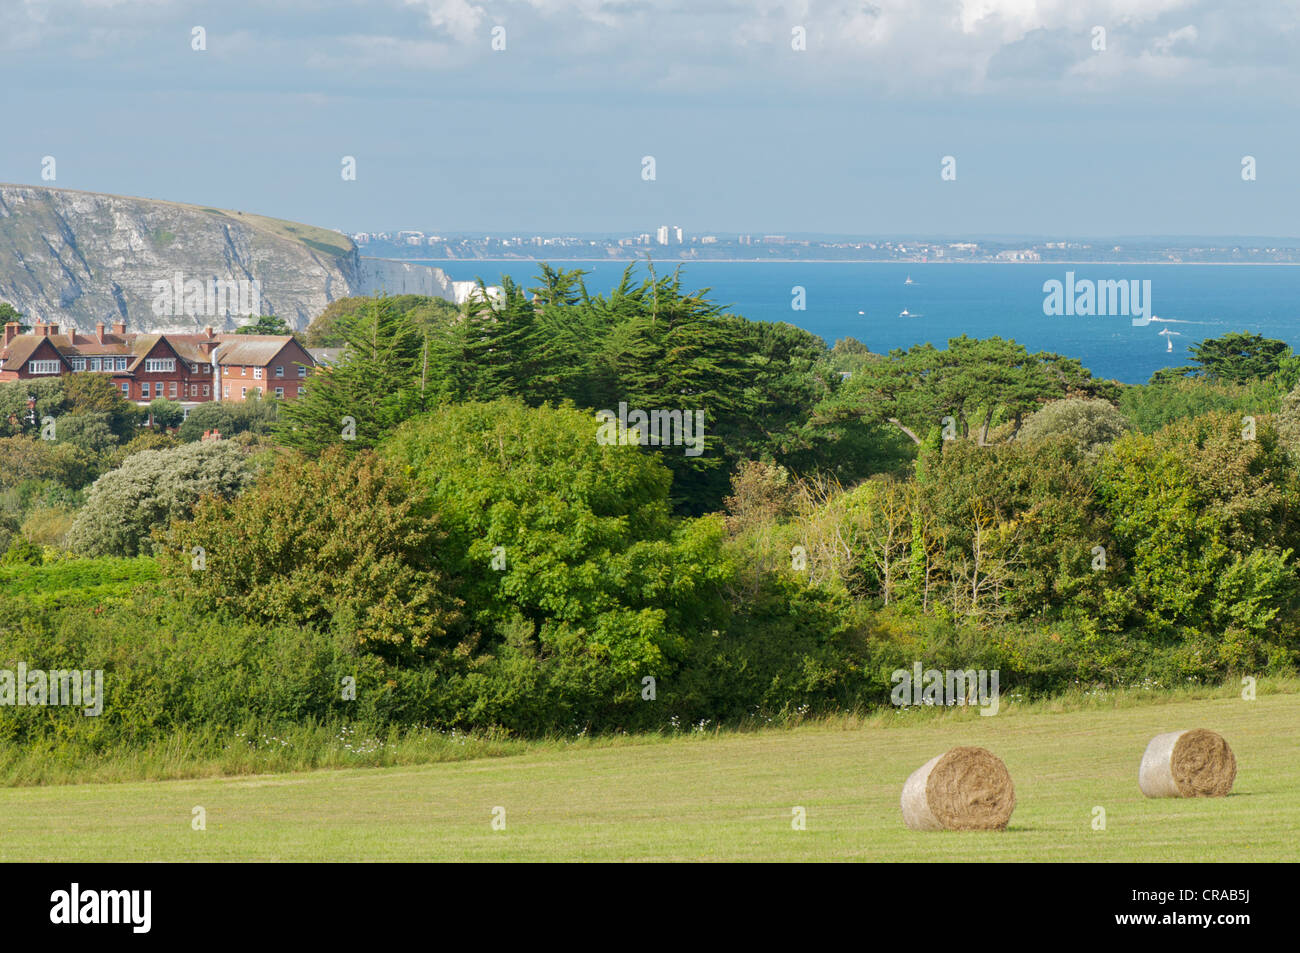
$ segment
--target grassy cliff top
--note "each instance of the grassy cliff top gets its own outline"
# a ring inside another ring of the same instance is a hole
[[[356,248],[350,238],[334,230],[245,212],[171,201],[81,190],[0,182],[0,188],[34,189],[53,193],[60,192],[102,197],[112,199],[185,209],[193,212],[224,217],[257,231],[280,238],[298,242],[320,253],[337,258],[352,255]]]

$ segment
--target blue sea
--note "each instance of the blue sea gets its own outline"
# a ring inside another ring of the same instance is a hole
[[[710,288],[709,298],[752,320],[785,321],[821,336],[828,343],[852,335],[876,353],[930,341],[941,348],[951,336],[1012,338],[1032,351],[1051,351],[1079,359],[1097,376],[1144,384],[1158,368],[1190,364],[1189,345],[1233,331],[1248,331],[1283,340],[1300,350],[1300,266],[1096,264],[997,264],[805,262],[701,262],[683,264],[684,285],[691,290]],[[1074,271],[1075,280],[1151,280],[1152,322],[1139,328],[1126,316],[1045,316],[1043,284],[1052,278],[1065,283],[1067,271]],[[458,281],[481,277],[489,284],[498,283],[504,272],[528,288],[539,270],[535,262],[433,261]],[[616,284],[627,262],[552,262],[553,266],[588,270],[587,285],[591,293],[603,293]],[[792,310],[794,286],[806,289],[806,310]],[[674,264],[659,262],[655,267],[661,275]]]

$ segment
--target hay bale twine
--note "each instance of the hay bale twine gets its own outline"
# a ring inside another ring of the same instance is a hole
[[[1014,787],[1010,775],[1001,759],[982,747],[957,747],[928,761],[909,776],[903,788],[901,803],[904,822],[912,830],[992,830],[1005,828],[1015,807]]]
[[[1139,787],[1146,797],[1211,797],[1226,796],[1231,790],[1236,776],[1236,759],[1226,741],[1214,731],[1196,729],[1165,733],[1155,736],[1145,750],[1139,769]]]

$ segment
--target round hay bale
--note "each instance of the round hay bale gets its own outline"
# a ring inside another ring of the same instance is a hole
[[[1014,785],[1005,764],[988,750],[980,747],[958,747],[932,759],[912,773],[904,784],[901,801],[904,822],[912,830],[996,830],[1005,828],[1015,807]]]
[[[1146,797],[1211,797],[1226,796],[1231,790],[1236,776],[1236,759],[1226,741],[1214,731],[1196,729],[1159,734],[1150,741],[1144,753],[1139,770],[1139,787]]]

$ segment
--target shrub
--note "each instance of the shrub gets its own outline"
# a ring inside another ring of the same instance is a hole
[[[1068,398],[1051,402],[1027,418],[1019,434],[1019,439],[1028,442],[1055,437],[1064,438],[1085,455],[1092,456],[1102,447],[1121,437],[1130,429],[1128,421],[1114,405],[1104,400],[1076,398]]]
[[[225,439],[246,432],[265,434],[272,432],[277,418],[278,402],[273,399],[249,399],[241,402],[223,402],[215,401],[204,403],[193,409],[180,426],[177,434],[181,440],[188,442],[199,440],[206,431],[217,430]]]
[[[188,445],[166,450],[145,450],[126,459],[122,465],[99,478],[90,489],[85,505],[67,536],[68,546],[83,556],[129,556],[152,553],[155,546],[149,535],[173,520],[187,518],[194,504],[206,494],[230,499],[244,489],[253,480],[253,467],[238,449],[223,441]]]
[[[225,611],[260,624],[290,624],[327,629],[335,619],[348,619],[359,645],[399,654],[416,650],[435,657],[450,655],[458,647],[457,606],[439,567],[442,537],[428,507],[413,502],[413,485],[401,471],[369,453],[352,456],[335,447],[315,463],[296,456],[284,458],[244,495],[233,500],[210,496],[195,505],[192,520],[172,526],[162,564],[170,585],[193,598],[198,613]],[[201,572],[193,570],[193,547],[202,547],[206,566]]]

